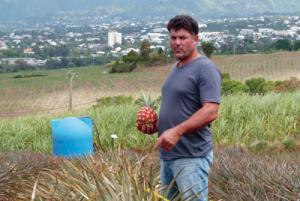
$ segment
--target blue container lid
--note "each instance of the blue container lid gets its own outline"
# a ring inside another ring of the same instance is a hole
[[[83,139],[90,138],[92,134],[92,128],[87,124],[81,120],[75,117],[67,117],[57,122],[56,126],[53,126],[53,140],[62,140],[79,139]]]

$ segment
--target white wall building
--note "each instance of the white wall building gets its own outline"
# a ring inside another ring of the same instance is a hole
[[[223,40],[226,36],[224,32],[202,32],[198,34],[200,42],[201,41],[223,41]]]
[[[117,32],[113,31],[109,32],[108,33],[108,45],[109,47],[113,47],[116,44],[122,44],[122,33]]]
[[[247,36],[252,36],[254,32],[254,30],[252,29],[241,29],[240,34],[240,35]]]
[[[7,50],[8,48],[5,42],[0,40],[0,50]]]

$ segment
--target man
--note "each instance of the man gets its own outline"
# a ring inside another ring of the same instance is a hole
[[[180,192],[183,199],[195,197],[193,200],[208,201],[208,176],[213,159],[212,144],[212,140],[210,128],[210,123],[217,118],[220,99],[221,74],[213,63],[206,57],[200,54],[197,50],[197,46],[199,41],[198,34],[198,24],[192,17],[185,15],[179,15],[171,19],[167,26],[170,36],[170,46],[178,62],[174,65],[172,70],[165,82],[162,88],[162,99],[159,117],[159,126],[158,130],[159,138],[155,147],[160,147],[160,164],[161,168],[160,173],[162,185],[166,186],[175,181],[174,186],[168,194],[170,200],[176,196],[176,188]]]

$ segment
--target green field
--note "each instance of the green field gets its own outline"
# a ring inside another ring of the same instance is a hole
[[[171,64],[159,67],[139,68],[135,72],[120,74],[107,74],[103,66],[68,69],[27,72],[25,71],[16,73],[0,74],[0,95],[1,93],[0,105],[1,117],[10,116],[18,116],[26,114],[33,114],[42,110],[50,110],[51,114],[63,111],[68,108],[68,83],[65,74],[68,70],[72,70],[79,76],[74,79],[73,103],[75,108],[87,108],[93,104],[97,98],[105,96],[112,96],[121,94],[128,95],[139,96],[141,90],[145,90],[157,97],[160,93],[160,88],[170,69]],[[229,72],[231,79],[244,81],[244,80],[255,77],[263,77],[268,80],[286,80],[293,76],[300,79],[300,52],[281,52],[272,54],[225,56],[214,56],[213,60],[224,74]],[[48,76],[27,78],[13,79],[13,77],[21,74],[42,74]]]
[[[230,145],[240,145],[255,146],[256,143],[267,143],[267,145],[272,146],[276,143],[280,145],[287,140],[292,140],[296,142],[300,139],[300,92],[278,94],[272,93],[263,96],[235,95],[223,97],[222,103],[218,119],[213,123],[214,141],[217,144]],[[62,118],[68,116],[79,116],[88,115],[93,119],[99,131],[99,136],[95,131],[94,136],[95,142],[106,148],[111,147],[111,135],[116,134],[118,138],[116,143],[124,147],[141,148],[154,142],[156,138],[143,135],[138,132],[135,127],[135,114],[139,107],[132,103],[118,105],[111,103],[110,105],[100,106],[74,113],[64,113],[57,116],[51,115],[42,115],[17,118],[12,121],[11,119],[5,119],[0,121],[1,134],[0,143],[0,150],[4,151],[11,150],[21,150],[28,149],[36,151],[51,153],[52,148],[50,123],[52,118]]]

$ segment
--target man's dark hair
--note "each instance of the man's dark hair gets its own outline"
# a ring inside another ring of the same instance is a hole
[[[169,31],[170,33],[171,29],[175,29],[176,31],[180,29],[184,29],[193,34],[197,35],[199,31],[198,24],[191,16],[187,15],[178,15],[170,19],[170,20],[167,26],[168,31]]]

